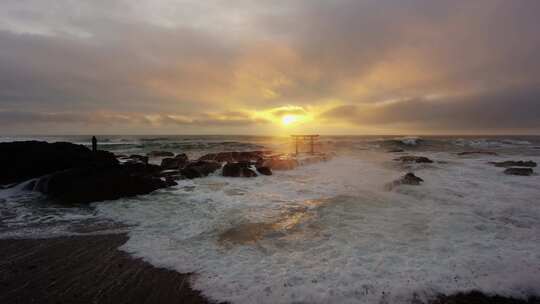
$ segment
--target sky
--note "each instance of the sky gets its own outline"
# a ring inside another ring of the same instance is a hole
[[[333,0],[137,0],[1,0],[0,5],[0,134],[251,134],[280,135],[294,133],[342,134],[539,134],[540,128],[540,0]]]

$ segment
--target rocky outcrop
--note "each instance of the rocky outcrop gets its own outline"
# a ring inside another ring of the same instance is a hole
[[[265,151],[245,151],[243,152],[227,152],[213,153],[207,154],[199,158],[199,160],[208,161],[213,161],[222,163],[226,162],[230,163],[239,162],[249,162],[258,163],[262,162]]]
[[[129,164],[110,166],[104,166],[100,165],[94,166],[69,169],[53,173],[43,177],[36,181],[33,190],[41,192],[47,195],[58,203],[67,204],[77,204],[116,199],[149,193],[155,190],[176,184],[169,180],[158,178],[157,174],[160,170],[159,166],[132,163],[134,164]]]
[[[525,176],[529,176],[533,174],[534,173],[533,169],[529,168],[523,168],[514,167],[510,168],[507,168],[504,172],[504,174],[510,175]]]
[[[113,153],[103,151],[93,152],[84,146],[65,142],[50,143],[37,141],[21,141],[23,142],[0,143],[0,162],[2,165],[2,171],[0,175],[0,184],[7,184],[20,182],[58,171],[73,168],[83,167],[96,165],[111,166],[117,165],[118,161]]]
[[[222,171],[222,175],[226,177],[256,177],[257,175],[250,167],[250,163],[248,162],[239,162],[237,163],[228,163],[224,166]]]
[[[148,157],[173,157],[174,155],[174,153],[167,151],[152,151],[147,154]]]
[[[418,163],[432,163],[434,162],[430,159],[426,157],[418,156],[404,156],[394,159],[394,161],[398,161],[406,163],[413,163],[411,162]]]
[[[532,161],[503,161],[501,162],[489,162],[489,164],[491,164],[497,167],[502,167],[506,168],[513,167],[528,167],[533,168],[537,166],[537,163]]]
[[[458,153],[459,156],[479,155],[485,155],[494,156],[499,155],[495,152],[491,151],[484,151],[478,150],[476,151],[467,151]]]
[[[199,178],[207,176],[221,168],[221,164],[214,161],[209,161],[199,160],[194,162],[188,163],[184,168],[180,170],[181,175],[189,179]]]
[[[180,169],[184,167],[188,162],[188,158],[186,154],[182,153],[177,155],[173,158],[164,158],[161,163],[161,167],[166,170],[169,169]]]

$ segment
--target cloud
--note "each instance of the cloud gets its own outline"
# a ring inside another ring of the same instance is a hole
[[[180,130],[189,125],[218,132],[273,121],[272,117],[260,116],[222,115],[233,112],[263,112],[273,109],[275,118],[286,114],[309,115],[329,111],[320,117],[330,124],[334,116],[355,123],[331,128],[333,133],[348,132],[355,126],[381,126],[396,125],[414,127],[417,131],[460,130],[467,128],[525,129],[537,127],[528,117],[539,107],[535,97],[540,71],[539,1],[467,0],[443,1],[417,0],[398,1],[384,0],[293,1],[275,0],[149,1],[102,0],[85,2],[66,0],[52,2],[4,0],[0,5],[0,107],[4,110],[0,124],[24,130],[17,117],[49,124],[75,123],[82,133],[89,125],[105,123],[108,116],[100,113],[119,115],[115,120],[151,127],[163,126]],[[520,112],[510,106],[508,100],[521,100],[521,108],[529,107],[529,111]],[[495,125],[490,123],[490,115],[505,120]],[[507,116],[488,114],[490,111],[516,113]],[[489,111],[478,115],[484,118],[478,121],[472,112]],[[435,101],[432,96],[447,96]]]

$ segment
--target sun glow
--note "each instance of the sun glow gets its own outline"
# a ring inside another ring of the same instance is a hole
[[[299,118],[298,115],[294,115],[288,114],[289,115],[284,115],[281,120],[283,125],[290,125],[296,122],[298,122]]]

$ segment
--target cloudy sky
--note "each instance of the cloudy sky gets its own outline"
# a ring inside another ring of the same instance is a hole
[[[114,133],[119,134],[268,134],[300,132],[315,132],[323,134],[390,134],[539,133],[540,126],[540,0],[440,0],[204,0],[91,0],[1,0],[0,5],[0,134]]]

